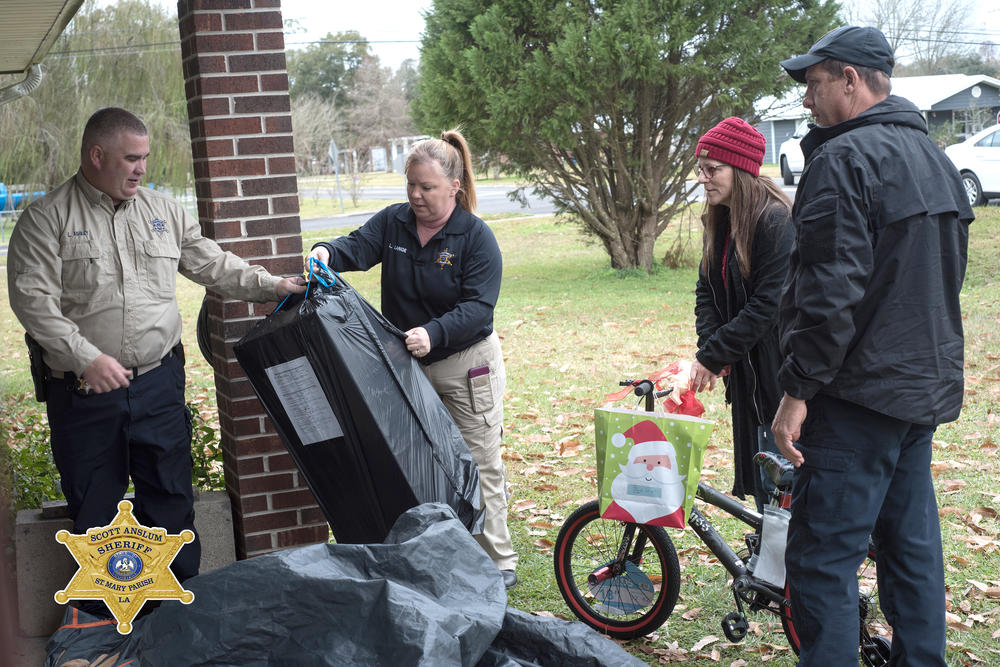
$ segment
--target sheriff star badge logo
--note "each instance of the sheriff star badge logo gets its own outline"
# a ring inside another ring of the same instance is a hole
[[[193,531],[185,530],[177,535],[168,535],[165,529],[144,527],[133,516],[131,502],[123,499],[118,505],[119,512],[109,526],[89,529],[85,535],[76,535],[60,529],[55,536],[58,542],[65,544],[80,567],[66,588],[55,593],[54,598],[57,603],[64,604],[73,599],[103,600],[117,621],[117,630],[122,635],[131,633],[133,620],[147,600],[162,600],[175,599],[187,605],[194,601],[194,594],[182,588],[169,566],[185,543],[191,543],[195,537]]]
[[[439,252],[438,256],[434,263],[438,265],[441,270],[443,270],[445,266],[452,266],[452,260],[455,256],[455,254],[450,252],[448,248],[446,248]]]

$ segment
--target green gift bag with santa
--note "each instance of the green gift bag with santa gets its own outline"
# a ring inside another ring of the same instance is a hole
[[[595,411],[595,430],[601,514],[602,518],[666,527],[684,528],[692,507],[700,475],[703,454],[714,425],[711,421],[687,415],[613,408],[600,408]]]

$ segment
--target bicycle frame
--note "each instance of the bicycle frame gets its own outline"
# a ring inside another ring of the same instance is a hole
[[[722,537],[708,519],[697,507],[693,507],[688,524],[706,546],[718,559],[734,579],[733,590],[748,602],[753,602],[745,596],[751,591],[763,595],[770,601],[785,605],[786,601],[782,591],[770,585],[755,579],[736,552]],[[757,532],[761,530],[763,519],[761,514],[748,508],[740,502],[699,481],[696,497],[701,500],[717,507],[743,522]]]
[[[740,558],[697,507],[693,507],[688,523],[701,540],[720,561],[733,577],[746,575],[747,571]],[[760,530],[762,523],[762,515],[745,507],[742,503],[714,489],[703,482],[699,482],[696,497],[705,502],[718,507],[748,525],[756,531]]]

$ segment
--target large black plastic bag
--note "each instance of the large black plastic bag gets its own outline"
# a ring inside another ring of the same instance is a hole
[[[74,657],[93,661],[101,654],[117,654],[116,664],[133,667],[188,666],[358,666],[500,667],[574,665],[619,667],[644,664],[582,623],[536,617],[507,607],[506,591],[498,570],[448,506],[428,503],[403,514],[382,545],[323,544],[290,549],[240,561],[185,581],[184,586],[196,594],[192,605],[167,600],[149,615],[136,619],[132,633],[124,638],[112,626],[87,624],[95,618],[81,614],[80,628],[59,630],[49,641],[46,667],[55,667]]]
[[[402,515],[384,544],[356,545],[322,544],[281,551],[232,564],[213,573],[188,580],[184,585],[196,595],[193,604],[162,603],[127,652],[155,665],[475,665],[502,626],[507,594],[494,564],[446,506],[429,504]]]
[[[235,346],[235,354],[331,526],[339,543],[381,543],[396,519],[408,509],[424,502],[444,502],[453,508],[460,521],[473,533],[481,533],[483,516],[478,468],[457,426],[404,343],[405,335],[392,325],[340,277],[325,276],[332,286],[311,284],[309,295],[281,308],[260,322]]]

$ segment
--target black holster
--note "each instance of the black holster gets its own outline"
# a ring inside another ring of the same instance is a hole
[[[50,370],[43,358],[43,348],[29,334],[25,333],[25,341],[28,348],[30,363],[30,370],[33,382],[36,400],[40,402],[45,402],[47,397],[47,382],[50,377]]]

